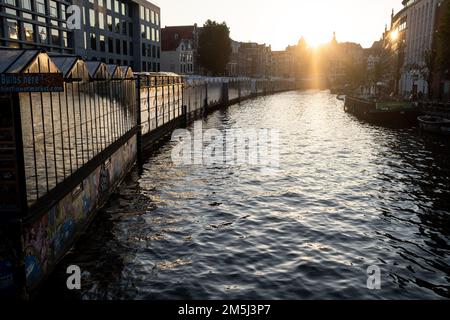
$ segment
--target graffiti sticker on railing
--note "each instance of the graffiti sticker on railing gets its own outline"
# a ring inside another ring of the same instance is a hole
[[[64,80],[62,74],[58,73],[45,73],[11,74],[6,73],[0,75],[0,93],[38,92],[64,92]]]

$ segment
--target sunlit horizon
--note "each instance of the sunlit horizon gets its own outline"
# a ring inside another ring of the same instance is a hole
[[[374,41],[379,40],[384,30],[385,25],[390,23],[390,16],[393,8],[396,12],[402,8],[401,0],[380,0],[376,1],[368,0],[307,0],[280,0],[276,1],[260,0],[231,0],[227,1],[211,0],[157,0],[152,1],[161,7],[162,26],[202,24],[208,19],[219,21],[226,21],[231,30],[231,38],[236,41],[265,43],[272,46],[272,50],[283,50],[289,45],[295,45],[303,35],[309,45],[315,47],[331,40],[335,31],[339,42],[351,41],[359,43],[364,47],[370,47]]]

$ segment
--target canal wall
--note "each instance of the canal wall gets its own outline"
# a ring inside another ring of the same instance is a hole
[[[186,78],[172,73],[135,73],[128,67],[109,65],[95,61],[85,62],[74,56],[50,55],[37,50],[2,50],[0,51],[6,58],[0,70],[1,80],[7,79],[0,92],[1,111],[0,136],[0,187],[2,191],[0,198],[0,295],[30,298],[90,223],[98,210],[107,202],[110,195],[135,164],[142,161],[142,153],[153,148],[174,130],[216,109],[260,95],[296,89],[296,82],[283,80],[259,80],[244,78]]]

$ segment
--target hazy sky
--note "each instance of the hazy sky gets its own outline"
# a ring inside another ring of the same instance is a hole
[[[338,41],[352,41],[361,43],[365,47],[371,46],[374,41],[379,39],[384,29],[385,24],[390,23],[390,15],[393,7],[396,12],[402,7],[401,0],[149,0],[162,8],[162,26],[197,24],[202,25],[208,18],[219,21],[226,21],[231,30],[231,37],[238,41],[251,41],[270,44],[274,50],[282,50],[288,45],[297,43],[302,34],[309,43],[315,45],[329,41],[332,36],[332,32],[336,30]]]

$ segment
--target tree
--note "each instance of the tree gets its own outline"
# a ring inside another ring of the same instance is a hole
[[[229,62],[232,51],[230,35],[230,31],[226,23],[224,22],[220,24],[214,21],[208,20],[204,25],[199,38],[198,59],[200,65],[215,76],[221,75],[225,75],[226,66]]]
[[[442,12],[438,26],[436,37],[436,57],[437,67],[440,71],[447,72],[450,68],[450,19],[450,0],[446,0],[442,5]]]
[[[436,63],[436,53],[434,49],[430,49],[432,50],[427,50],[424,55],[424,64],[420,70],[421,71],[419,71],[422,77],[426,80],[428,88],[428,98],[432,100],[432,93],[433,81]]]

